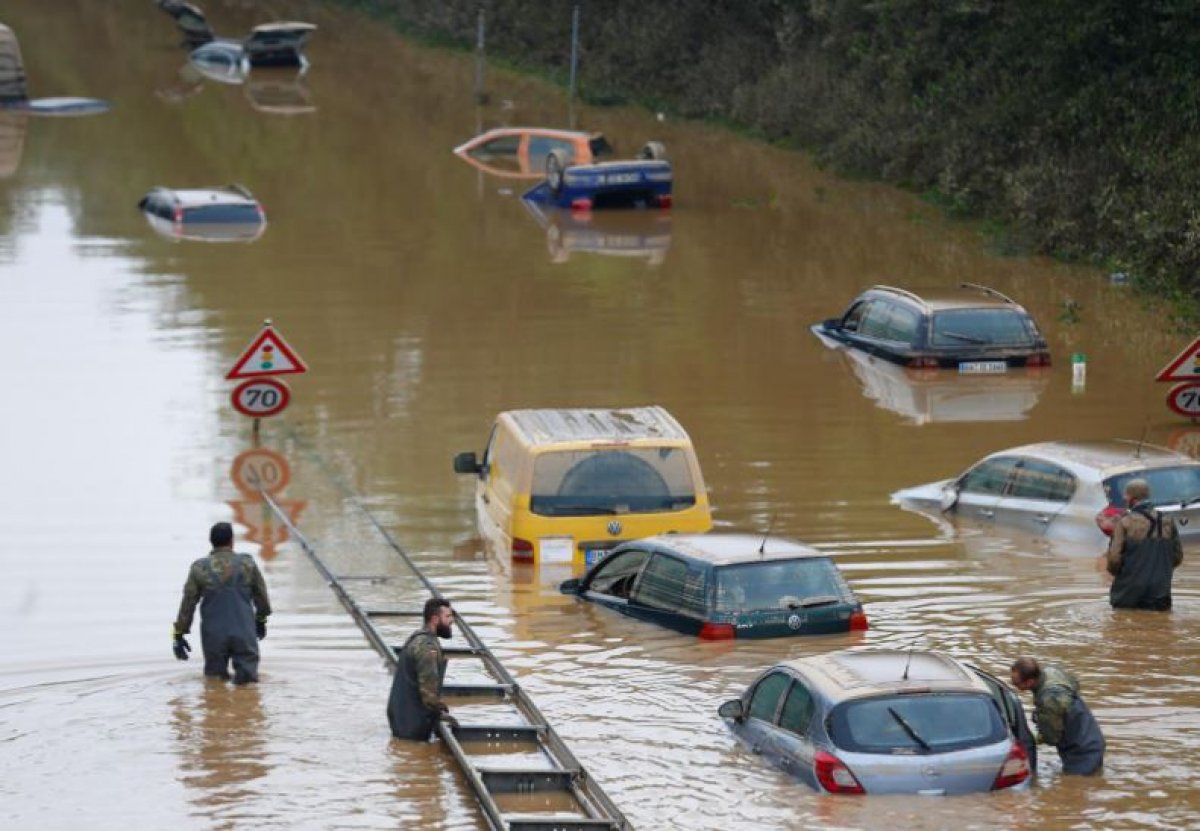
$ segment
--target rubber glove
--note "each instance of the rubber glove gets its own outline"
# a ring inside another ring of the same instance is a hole
[[[266,619],[257,619],[255,625],[257,640],[262,640],[267,636]]]
[[[190,645],[183,634],[177,632],[173,634],[173,651],[176,658],[181,661],[185,661],[189,660],[189,654],[191,650]]]

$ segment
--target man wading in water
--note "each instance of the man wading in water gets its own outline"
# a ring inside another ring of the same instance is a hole
[[[1010,679],[1013,686],[1019,690],[1032,692],[1035,706],[1034,720],[1037,725],[1038,742],[1054,745],[1061,757],[1064,774],[1091,775],[1101,772],[1106,744],[1104,737],[1090,710],[1079,695],[1079,684],[1075,676],[1057,664],[1041,664],[1032,657],[1021,657],[1012,664]]]
[[[201,639],[205,660],[204,675],[229,679],[229,663],[233,664],[235,685],[258,681],[259,651],[257,641],[266,637],[266,619],[272,612],[264,580],[251,555],[233,552],[233,528],[228,522],[220,522],[212,526],[209,537],[212,549],[209,555],[193,562],[189,570],[177,619],[173,629],[173,651],[178,660],[187,661],[191,648],[184,635],[189,633],[197,603],[201,613]]]
[[[1115,523],[1106,557],[1107,570],[1114,578],[1110,591],[1110,603],[1115,608],[1134,608],[1164,611],[1172,607],[1171,589],[1174,571],[1183,561],[1183,551],[1177,528],[1171,518],[1165,518],[1149,504],[1150,488],[1144,479],[1132,479],[1122,488],[1128,511]]]
[[[438,720],[452,728],[458,725],[440,696],[446,665],[439,639],[452,638],[453,613],[449,601],[443,598],[432,598],[425,602],[423,611],[424,627],[412,634],[397,653],[397,664],[387,708],[388,719],[393,735],[397,738],[428,741]]]

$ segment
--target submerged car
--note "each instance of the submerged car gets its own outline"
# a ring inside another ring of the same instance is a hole
[[[739,738],[783,770],[817,790],[836,794],[963,794],[1027,786],[1036,768],[1036,746],[1017,695],[993,676],[942,653],[926,651],[876,650],[825,653],[781,663],[764,672],[739,698],[724,702],[717,711]]]
[[[552,151],[561,151],[566,163],[589,164],[612,154],[612,147],[602,133],[531,127],[507,127],[488,130],[454,148],[453,152],[469,164],[497,177],[534,179],[543,176],[547,158]]]
[[[861,603],[849,587],[831,558],[815,549],[787,539],[740,534],[716,533],[699,535],[665,535],[621,544],[581,577],[562,582],[560,590],[625,614],[706,639],[754,638],[841,633],[869,628]]]
[[[302,52],[310,36],[318,28],[313,24],[295,21],[279,21],[258,25],[244,39],[217,37],[208,23],[203,11],[196,5],[178,0],[156,0],[159,8],[174,19],[184,38],[184,44],[192,50],[191,59],[200,68],[208,68],[212,73],[209,77],[232,74],[232,68],[221,71],[221,67],[236,67],[244,74],[252,67],[267,67],[274,66],[307,68],[308,61]]]
[[[1166,516],[1176,520],[1182,539],[1196,538],[1200,526],[1200,461],[1164,448],[1131,440],[1045,442],[1007,449],[987,456],[956,477],[896,491],[891,499],[904,507],[935,516],[950,515],[978,524],[1011,528],[1035,535],[1049,535],[1103,546],[1107,542],[1097,525],[1097,514],[1110,505],[1124,509],[1123,488],[1130,479],[1143,478],[1150,484],[1152,503]]]
[[[828,319],[811,327],[814,333],[878,357],[912,368],[955,368],[963,374],[1002,373],[1013,367],[1049,366],[1051,360],[1047,344],[1029,313],[1012,299],[995,290],[972,283],[961,283],[957,288],[914,291],[878,284],[857,297],[840,317]]]
[[[521,196],[526,202],[583,211],[604,208],[671,208],[672,202],[673,170],[661,143],[651,141],[643,147],[637,159],[586,164],[573,164],[562,150],[552,150],[546,157],[545,180]]]
[[[151,227],[162,236],[177,240],[195,240],[213,242],[248,242],[256,239],[265,231],[266,219],[262,206],[249,191],[238,184],[221,188],[187,189],[154,188],[137,203]]]

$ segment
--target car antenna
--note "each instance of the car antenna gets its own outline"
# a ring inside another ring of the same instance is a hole
[[[1135,458],[1140,459],[1141,450],[1146,438],[1149,428],[1149,421],[1147,416],[1141,436],[1135,450]]]
[[[904,670],[902,677],[902,680],[908,680],[910,666],[911,664],[911,658],[916,644],[917,638],[914,638],[909,647]]]
[[[776,516],[774,513],[769,522],[767,531],[763,538],[763,539],[758,550],[760,557],[765,554],[765,546],[773,528]]]

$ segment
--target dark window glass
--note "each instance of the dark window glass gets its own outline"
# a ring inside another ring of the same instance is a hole
[[[624,598],[628,598],[633,583],[649,556],[647,551],[636,550],[618,553],[603,561],[597,568],[587,587],[587,590]]]
[[[529,143],[528,158],[532,170],[537,171],[544,170],[546,158],[552,150],[561,149],[566,153],[568,163],[574,161],[574,146],[572,142],[560,139],[538,136],[532,136]]]
[[[186,208],[184,212],[184,221],[194,223],[257,223],[262,220],[257,206],[252,204],[218,204]]]
[[[488,161],[503,157],[515,157],[518,153],[520,142],[520,135],[506,135],[494,139],[468,151],[471,156],[482,161]]]
[[[774,723],[780,700],[790,680],[788,676],[780,672],[774,672],[762,679],[757,685],[752,695],[749,711],[749,717],[755,718]]]
[[[797,681],[793,685],[786,698],[781,715],[779,725],[783,729],[802,736],[806,734],[814,712],[815,706],[811,693],[804,685]]]
[[[1150,502],[1160,505],[1174,504],[1200,497],[1200,466],[1180,466],[1165,468],[1135,471],[1108,478],[1103,483],[1110,502],[1120,508],[1126,508],[1123,491],[1126,483],[1132,479],[1139,478],[1143,479],[1150,485]]]
[[[987,460],[975,466],[962,477],[959,483],[959,489],[964,492],[1000,495],[1004,493],[1010,475],[1017,464],[1018,459],[1011,457],[1001,457]]]
[[[589,140],[589,147],[594,158],[599,158],[608,156],[613,154],[613,149],[604,136],[596,136]]]
[[[688,450],[676,447],[640,447],[620,450],[566,450],[545,452],[538,455],[534,464],[530,503],[530,511],[543,516],[578,516],[677,511],[693,506],[696,500]]]
[[[1069,472],[1051,463],[1037,460],[1025,459],[1017,466],[1012,484],[1007,495],[1011,497],[1067,502],[1074,493],[1075,479]]]
[[[985,694],[948,693],[920,695],[910,694],[854,700],[838,706],[831,713],[829,721],[831,739],[839,747],[852,752],[891,754],[896,753],[931,753],[948,752],[1000,742],[1008,738],[1009,733],[992,698]]]
[[[887,324],[885,337],[890,340],[911,344],[915,338],[920,317],[915,310],[896,305],[892,307]]]
[[[883,339],[887,338],[889,329],[889,322],[891,315],[891,304],[881,301],[874,301],[869,304],[859,325],[859,333],[866,337]]]
[[[854,304],[844,316],[841,325],[844,330],[857,332],[861,324],[864,315],[869,304],[865,301]]]
[[[1024,312],[1011,309],[998,308],[994,309],[967,309],[947,310],[933,314],[932,345],[940,347],[964,347],[984,345],[995,346],[1031,346],[1035,339],[1036,331],[1032,323]]]
[[[826,556],[791,560],[763,561],[716,568],[716,611],[721,612],[740,612],[810,607],[839,602],[849,598],[850,592],[836,566]]]
[[[705,612],[704,593],[704,572],[700,565],[691,565],[673,557],[657,554],[651,559],[642,576],[631,599],[636,603],[655,608],[686,613],[696,616],[703,616]]]

